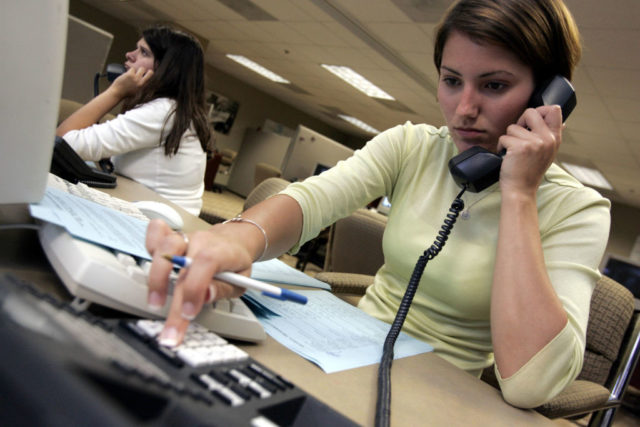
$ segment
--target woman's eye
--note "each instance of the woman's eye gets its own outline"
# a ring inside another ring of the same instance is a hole
[[[487,88],[493,91],[498,91],[502,90],[507,87],[507,85],[503,83],[499,82],[490,82],[486,84],[486,86]]]
[[[455,86],[460,84],[459,79],[452,77],[443,77],[442,80],[446,86]]]

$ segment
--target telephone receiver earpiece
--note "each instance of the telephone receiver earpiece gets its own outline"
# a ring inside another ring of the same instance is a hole
[[[507,153],[505,148],[498,155],[478,146],[474,146],[455,156],[449,162],[449,168],[455,182],[461,187],[465,187],[472,192],[479,192],[490,186],[499,180],[502,157]],[[577,104],[576,94],[569,80],[562,76],[558,75],[539,86],[531,96],[528,107],[533,108],[543,105],[560,105],[564,123]]]
[[[124,65],[119,63],[109,63],[106,67],[104,74],[97,72],[94,78],[94,97],[98,95],[99,91],[99,85],[98,87],[99,78],[106,77],[111,84],[114,80],[126,71]]]

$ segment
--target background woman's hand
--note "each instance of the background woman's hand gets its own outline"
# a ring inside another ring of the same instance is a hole
[[[500,175],[500,187],[502,192],[513,191],[521,192],[531,195],[535,195],[544,174],[554,160],[562,140],[562,129],[563,129],[561,108],[557,105],[550,105],[526,109],[517,123],[509,126],[505,135],[500,136],[498,150],[506,147],[507,153],[503,159]]]
[[[133,95],[143,86],[144,86],[153,75],[153,70],[140,67],[136,68],[130,68],[124,73],[116,78],[108,89],[117,95],[121,99]]]

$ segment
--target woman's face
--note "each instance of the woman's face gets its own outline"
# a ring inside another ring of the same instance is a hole
[[[497,151],[498,138],[505,133],[509,124],[515,123],[526,107],[534,88],[534,82],[532,70],[509,51],[497,46],[478,44],[462,33],[453,31],[449,36],[444,46],[438,88],[438,101],[455,144],[460,152],[476,145],[481,146],[493,152]]]
[[[145,38],[141,38],[137,43],[135,50],[126,53],[125,58],[126,58],[125,67],[127,70],[131,68],[137,69],[139,68],[155,70],[155,61],[153,53],[144,39]]]

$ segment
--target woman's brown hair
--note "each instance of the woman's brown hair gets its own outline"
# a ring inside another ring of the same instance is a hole
[[[525,64],[532,68],[536,85],[558,74],[562,75],[571,80],[573,71],[581,56],[581,46],[579,33],[572,15],[561,0],[459,0],[450,7],[437,28],[434,47],[434,62],[439,73],[445,43],[451,32],[458,31],[468,36],[477,43],[496,45],[511,51]]]
[[[167,116],[167,120],[174,114],[174,120],[172,128],[166,133],[164,127],[159,143],[165,143],[165,155],[177,154],[182,136],[192,123],[202,147],[206,151],[210,136],[205,105],[204,56],[200,43],[192,36],[165,26],[156,26],[143,31],[142,36],[149,46],[154,56],[155,66],[154,74],[138,93],[131,98],[126,100],[123,106],[123,112],[158,98],[164,97],[174,99],[176,103],[175,109]]]

